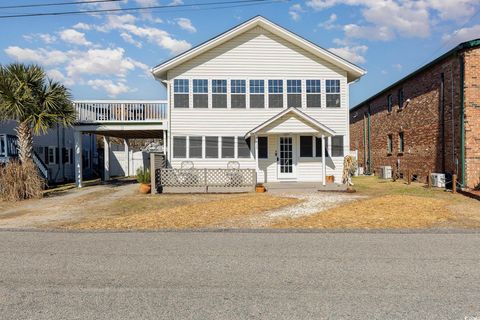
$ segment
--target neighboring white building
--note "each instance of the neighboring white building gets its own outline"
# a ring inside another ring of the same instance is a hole
[[[366,73],[363,69],[310,42],[262,17],[258,16],[200,45],[153,68],[152,73],[167,89],[169,109],[167,155],[170,165],[175,168],[180,167],[184,161],[193,162],[195,168],[226,168],[230,161],[237,161],[241,168],[256,168],[258,182],[289,181],[325,181],[325,176],[333,175],[336,183],[341,181],[343,167],[343,158],[349,151],[349,84]]]
[[[45,135],[34,136],[34,145],[35,161],[39,167],[42,174],[46,173],[46,178],[51,182],[57,183],[75,180],[74,153],[74,132],[73,128],[66,128],[59,126],[48,130]],[[17,153],[15,140],[16,136],[15,128],[17,124],[14,120],[9,122],[0,122],[0,163],[15,157]],[[84,135],[83,144],[83,168],[86,176],[93,176],[96,148],[95,135]]]

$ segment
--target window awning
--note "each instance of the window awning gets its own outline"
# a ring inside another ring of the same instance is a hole
[[[335,135],[335,131],[333,130],[296,108],[291,107],[286,109],[249,131],[245,136],[247,138],[254,134],[275,134],[296,133],[311,134],[315,135],[322,134],[326,136],[331,136]]]

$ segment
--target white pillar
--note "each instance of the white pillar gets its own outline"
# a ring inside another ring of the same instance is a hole
[[[256,164],[256,175],[257,179],[256,183],[258,183],[259,167],[258,150],[258,136],[256,135],[253,136],[254,144],[255,152],[254,152]],[[265,182],[265,177],[264,180]]]
[[[103,136],[104,148],[104,180],[106,181],[110,180],[110,138],[106,136]]]
[[[130,175],[130,154],[129,141],[128,139],[124,139],[125,158],[126,165],[125,168],[125,177],[129,177]]]
[[[325,152],[325,145],[326,147],[325,141],[325,137],[322,133],[321,139],[322,143],[322,180],[322,185],[326,186],[326,169]]]
[[[83,154],[82,145],[82,132],[80,131],[74,131],[75,157],[74,161],[75,163],[75,177],[76,187],[81,188],[82,186],[83,179],[82,170],[82,152]]]
[[[162,135],[162,145],[164,156],[168,155],[167,154],[167,141],[166,130],[163,130],[162,133],[163,137]],[[166,160],[166,157],[165,158]]]

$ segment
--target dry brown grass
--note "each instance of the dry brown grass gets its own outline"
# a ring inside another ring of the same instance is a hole
[[[144,212],[137,212],[132,214],[116,216],[105,217],[73,223],[60,225],[63,227],[73,229],[158,229],[173,228],[177,229],[196,228],[221,227],[226,223],[232,219],[258,214],[270,210],[297,203],[299,199],[277,197],[263,194],[248,194],[205,202],[161,208]]]
[[[45,181],[40,176],[37,168],[33,161],[27,161],[23,163],[14,160],[8,163],[4,166],[0,166],[0,198],[3,200],[12,202],[27,199],[37,199],[42,197],[45,184]]]
[[[386,195],[379,197],[355,202],[351,203],[306,217],[296,218],[284,218],[273,223],[271,227],[278,228],[334,228],[357,229],[412,228],[422,228],[429,227],[443,223],[453,219],[453,215],[446,207],[450,202],[440,199],[422,197],[406,195]]]

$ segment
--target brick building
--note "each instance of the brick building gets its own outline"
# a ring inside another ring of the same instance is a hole
[[[421,181],[426,181],[427,171],[458,175],[458,181],[463,187],[472,188],[480,183],[480,39],[462,43],[446,53],[354,107],[350,111],[351,150],[358,150],[359,166],[364,168],[365,174],[378,172],[380,166],[389,165],[401,172],[408,170]]]

